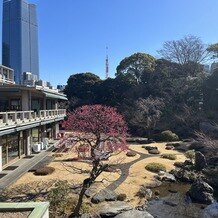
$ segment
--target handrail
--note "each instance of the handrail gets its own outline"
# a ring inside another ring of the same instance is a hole
[[[64,109],[56,109],[54,110],[41,110],[37,113],[33,111],[14,111],[0,112],[0,127],[3,126],[13,125],[23,123],[34,121],[49,119],[59,118],[61,116],[66,116],[66,110]]]

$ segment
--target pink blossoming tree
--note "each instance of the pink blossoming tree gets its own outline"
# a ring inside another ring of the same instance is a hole
[[[119,151],[125,150],[127,149],[126,140],[127,127],[125,122],[122,116],[117,112],[115,108],[99,105],[87,105],[78,108],[72,112],[68,114],[68,118],[65,124],[66,130],[70,130],[72,133],[71,137],[74,143],[80,143],[81,146],[85,145],[86,146],[88,145],[90,149],[90,159],[92,163],[92,168],[89,177],[83,181],[83,183],[78,202],[71,217],[75,217],[79,216],[79,211],[81,207],[83,200],[84,195],[86,191],[94,182],[97,177],[108,167],[107,163],[101,161],[107,159],[112,155],[112,153]]]

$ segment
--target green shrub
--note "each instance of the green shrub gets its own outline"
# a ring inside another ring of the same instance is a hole
[[[70,186],[68,182],[66,181],[58,181],[57,183],[56,181],[54,188],[52,188],[48,195],[48,200],[50,203],[50,211],[52,215],[58,216],[62,216],[66,214],[69,214],[75,206],[76,204],[76,200],[69,197],[70,191]]]
[[[127,197],[127,195],[123,193],[122,193],[118,195],[117,198],[118,201],[124,201]]]
[[[186,158],[190,159],[192,162],[194,161],[195,157],[195,150],[190,150],[186,152],[185,153]]]
[[[36,170],[34,174],[40,176],[45,176],[51,174],[55,171],[55,168],[51,167],[49,167],[45,166],[47,167],[40,168]]]
[[[160,163],[156,163],[152,162],[154,163],[150,163],[146,165],[145,169],[152,172],[157,173],[160,171],[166,171],[166,169],[165,165],[164,165]]]
[[[176,134],[169,130],[168,130],[161,132],[161,133],[159,137],[160,142],[161,141],[170,142],[175,141],[179,141],[179,138]]]
[[[176,160],[177,158],[175,154],[162,154],[161,157],[167,159],[172,160]]]

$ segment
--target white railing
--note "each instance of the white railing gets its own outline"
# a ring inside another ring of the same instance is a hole
[[[13,80],[9,79],[0,78],[0,84],[15,84],[15,82]]]
[[[16,111],[4,112],[0,112],[0,127],[8,126],[12,125],[23,124],[36,121],[41,121],[49,119],[62,118],[66,116],[66,110],[64,109],[59,109],[55,110],[42,110],[37,113],[33,111]]]

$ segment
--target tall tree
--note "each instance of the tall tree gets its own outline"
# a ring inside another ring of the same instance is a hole
[[[88,72],[87,73],[83,73],[75,74],[70,76],[67,82],[67,85],[65,89],[65,94],[67,95],[68,99],[71,103],[71,107],[73,108],[86,104],[92,103],[94,102],[95,94],[95,85],[101,81],[101,79],[96,75],[92,73]]]
[[[178,63],[182,65],[188,64],[188,63],[192,62],[196,63],[200,63],[205,60],[208,56],[207,46],[203,44],[203,43],[199,37],[191,35],[187,35],[189,36],[184,36],[182,39],[169,41],[164,42],[163,47],[162,49],[157,52],[164,58],[170,61]]]
[[[66,128],[72,132],[72,138],[75,144],[82,143],[89,146],[91,151],[91,158],[92,168],[89,177],[84,180],[79,196],[78,202],[71,217],[79,217],[79,213],[83,200],[84,195],[87,189],[93,184],[95,180],[108,166],[108,164],[101,161],[110,157],[111,153],[126,149],[126,138],[127,128],[125,122],[123,118],[114,108],[100,105],[86,105],[78,108],[68,115],[68,119],[65,124]],[[75,130],[77,132],[74,134]]]
[[[152,56],[148,54],[142,53],[136,53],[132,55],[123,59],[117,67],[117,71],[116,76],[123,75],[125,75],[129,80],[138,84],[142,82],[143,78],[145,79],[147,75],[148,75],[154,71],[155,65],[155,58]]]

